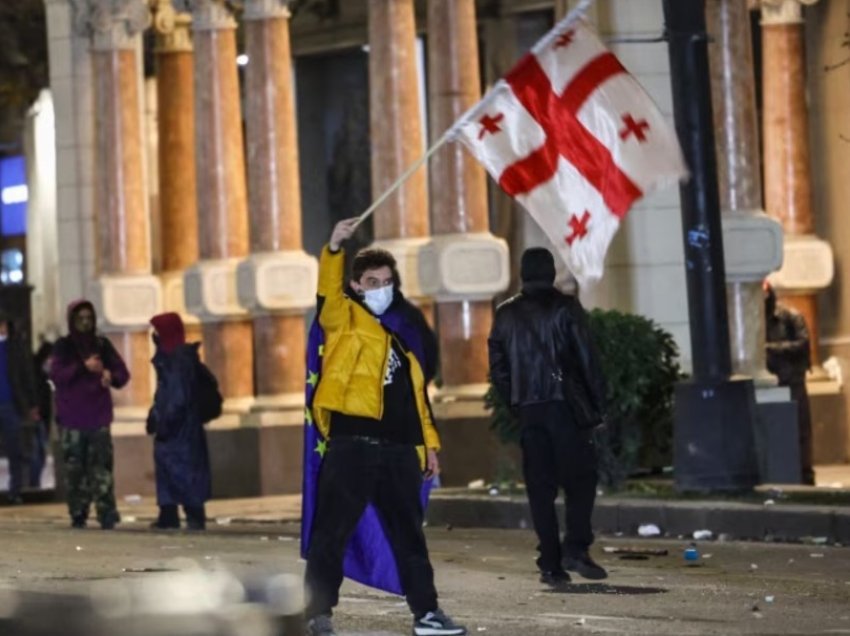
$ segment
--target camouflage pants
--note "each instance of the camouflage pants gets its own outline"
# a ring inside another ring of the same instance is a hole
[[[90,504],[94,501],[98,519],[102,523],[109,520],[118,521],[118,516],[114,492],[113,457],[113,446],[109,427],[85,431],[60,428],[63,459],[65,467],[68,509],[72,518],[87,518]]]

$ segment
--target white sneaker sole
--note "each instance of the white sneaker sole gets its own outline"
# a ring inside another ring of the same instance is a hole
[[[464,628],[445,628],[427,627],[423,626],[421,627],[414,627],[413,632],[413,636],[465,636],[468,631]]]

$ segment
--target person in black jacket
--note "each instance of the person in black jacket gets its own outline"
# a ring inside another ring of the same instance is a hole
[[[519,415],[524,477],[535,530],[539,540],[537,564],[541,572],[541,581],[551,585],[569,582],[570,578],[565,570],[575,571],[587,579],[604,579],[608,573],[589,557],[588,550],[593,541],[591,517],[596,495],[597,465],[591,430],[604,419],[606,386],[583,308],[575,297],[564,294],[554,288],[555,268],[552,254],[544,248],[530,248],[523,253],[521,264],[522,292],[498,306],[489,340],[490,370],[491,380],[500,397]],[[562,546],[555,506],[559,487],[564,489],[566,501],[566,534]]]
[[[809,485],[815,485],[812,454],[812,438],[810,406],[806,385],[806,374],[810,367],[810,344],[809,333],[804,317],[798,312],[791,308],[777,304],[776,294],[771,285],[765,281],[764,288],[766,327],[766,362],[768,370],[777,376],[780,385],[790,387],[791,399],[796,402],[798,409],[798,424],[802,483]]]
[[[199,394],[204,387],[201,377],[212,377],[199,358],[200,343],[186,343],[184,326],[179,314],[171,312],[155,316],[150,321],[155,330],[152,336],[157,349],[152,360],[157,376],[157,386],[152,407],[147,420],[147,433],[154,435],[154,453],[157,501],[160,510],[158,519],[151,526],[156,529],[180,529],[178,505],[182,505],[187,518],[187,527],[192,530],[203,530],[205,526],[205,503],[211,496],[210,464],[202,408],[205,397]]]
[[[21,423],[25,418],[38,422],[39,415],[34,383],[32,358],[28,346],[17,337],[13,323],[7,314],[0,311],[0,430],[9,466],[9,480],[8,501],[13,504],[21,503],[22,470]]]

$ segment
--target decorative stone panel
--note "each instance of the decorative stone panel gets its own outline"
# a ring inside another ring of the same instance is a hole
[[[119,275],[104,275],[90,283],[88,296],[97,310],[99,327],[108,330],[112,328],[147,328],[150,318],[162,311],[162,287],[159,279],[151,275]]]
[[[722,225],[725,266],[727,281],[734,282],[759,281],[780,268],[783,263],[783,231],[781,225],[775,220],[762,213],[723,214]]]
[[[184,278],[184,294],[186,310],[195,315],[203,322],[214,322],[229,319],[246,317],[247,313],[239,303],[237,289],[237,269],[241,259],[234,259],[209,260],[201,261],[185,271]]]
[[[316,259],[302,251],[283,251],[277,252],[255,253],[240,263],[237,269],[237,291],[239,303],[244,309],[254,312],[263,311],[289,313],[301,313],[315,304],[317,290],[318,264]]]
[[[489,300],[507,289],[510,283],[510,267],[508,246],[504,241],[488,233],[438,235],[422,248],[419,257],[419,281],[423,294],[434,297],[439,301],[474,300]]]

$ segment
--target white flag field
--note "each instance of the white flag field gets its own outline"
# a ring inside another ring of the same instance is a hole
[[[581,285],[602,277],[606,251],[623,218],[636,201],[656,189],[676,183],[688,174],[676,134],[645,90],[604,45],[582,17],[573,13],[555,26],[480,102],[461,117],[447,133],[449,140],[461,140],[501,187],[524,206],[547,235]]]

